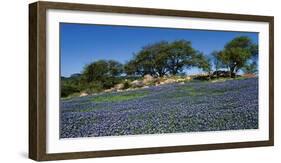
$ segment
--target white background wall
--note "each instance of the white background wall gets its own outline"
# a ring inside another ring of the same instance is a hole
[[[28,5],[33,0],[2,0],[0,6],[0,96],[0,162],[32,162],[27,158],[28,144]],[[281,120],[279,108],[281,104],[280,96],[281,98],[281,85],[278,84],[281,82],[281,63],[280,65],[281,58],[280,54],[281,50],[279,45],[281,41],[281,18],[280,5],[277,0],[237,0],[233,1],[225,0],[109,0],[105,1],[101,0],[56,0],[64,2],[72,2],[113,5],[143,7],[162,8],[201,11],[224,12],[245,14],[268,15],[275,16],[275,147],[266,147],[207,151],[181,153],[132,156],[91,159],[78,160],[84,162],[89,162],[93,161],[100,162],[120,162],[124,163],[141,162],[199,162],[225,162],[229,163],[263,161],[264,162],[278,162],[281,158],[281,143],[280,138],[281,134],[280,129]],[[72,160],[62,162],[74,162]]]

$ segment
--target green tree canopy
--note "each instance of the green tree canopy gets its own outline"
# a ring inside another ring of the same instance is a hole
[[[195,65],[195,62],[196,52],[192,47],[191,42],[183,40],[176,40],[178,41],[171,42],[169,46],[169,50],[167,60],[167,68],[170,73],[170,74],[175,75],[180,72],[182,72],[184,68],[189,68]]]
[[[170,74],[174,75],[183,71],[184,68],[188,68],[192,66],[195,66],[195,62],[196,52],[192,47],[190,42],[183,40],[179,40],[172,42],[162,41],[152,44],[148,45],[144,47],[135,55],[133,59],[128,62],[125,66],[125,72],[130,75],[144,75],[149,74],[153,76],[163,76],[169,73]]]
[[[93,81],[96,81],[101,80],[106,77],[109,72],[109,68],[108,63],[106,60],[98,60],[100,61],[93,62],[85,66],[82,74],[86,82],[89,83]]]
[[[122,64],[118,62],[113,60],[111,60],[107,61],[107,63],[108,75],[114,77],[118,76],[123,73],[123,66]]]
[[[257,62],[251,61],[253,62],[249,62],[241,69],[246,73],[257,74],[258,70],[258,67]]]
[[[207,57],[204,55],[202,54],[204,53],[199,53],[198,55],[197,53],[196,60],[196,66],[206,72],[210,75],[212,68],[212,66],[211,59]]]
[[[235,77],[235,75],[241,68],[245,66],[248,60],[254,57],[257,57],[258,53],[258,46],[252,42],[250,38],[245,36],[241,36],[235,38],[226,44],[223,50],[219,52],[218,53],[218,57],[219,61],[227,67],[230,71],[231,77]]]
[[[220,51],[214,51],[211,53],[211,57],[212,63],[214,66],[215,71],[217,71],[221,68],[225,68],[225,65],[221,62],[219,57]]]
[[[93,62],[85,66],[82,75],[82,80],[88,85],[94,88],[91,89],[96,89],[100,90],[102,88],[110,88],[116,84],[118,83],[118,78],[123,72],[123,65],[120,63],[116,61],[112,60],[100,60]]]
[[[149,74],[153,76],[162,76],[166,74],[167,72],[166,65],[167,59],[166,59],[168,52],[168,42],[162,41],[149,45],[148,45],[142,48],[135,56],[125,67],[126,67],[126,69],[130,68],[130,70],[134,70],[138,75],[144,75]],[[134,68],[132,67],[135,66]]]
[[[138,64],[137,64],[136,60],[133,60],[133,59],[129,61],[124,65],[124,72],[128,75],[133,75],[131,76],[139,75],[142,73],[138,71],[140,71],[140,68],[138,68]]]

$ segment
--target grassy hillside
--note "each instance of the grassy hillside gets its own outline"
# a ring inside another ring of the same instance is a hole
[[[258,78],[249,78],[251,79],[232,80],[228,80],[220,82],[211,82],[195,81],[184,83],[175,83],[156,86],[152,86],[148,88],[119,92],[105,92],[99,94],[62,100],[61,104],[61,138],[97,136],[109,136],[124,135],[147,134],[173,133],[182,132],[211,131],[227,130],[252,129],[258,128]]]

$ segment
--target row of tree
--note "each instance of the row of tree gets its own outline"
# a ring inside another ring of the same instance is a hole
[[[182,73],[186,69],[193,67],[196,67],[210,74],[213,68],[217,71],[222,68],[227,69],[233,78],[237,72],[242,69],[246,72],[255,73],[257,70],[258,50],[258,46],[252,42],[250,38],[242,36],[235,38],[226,44],[222,50],[213,52],[209,57],[198,51],[193,48],[191,42],[184,40],[177,40],[172,42],[162,41],[145,46],[138,52],[134,54],[133,58],[124,65],[114,60],[99,60],[91,63],[85,66],[81,74],[75,75],[68,79],[64,78],[62,93],[66,92],[65,96],[71,92],[78,92],[82,90],[88,89],[101,90],[110,88],[121,81],[125,78],[143,76],[148,74],[155,77],[161,77],[165,75],[176,75]]]
[[[179,40],[171,42],[163,41],[148,45],[144,47],[138,52],[134,54],[133,58],[124,65],[116,61],[110,60],[109,61],[101,60],[91,63],[85,67],[83,73],[86,77],[88,82],[110,76],[118,76],[122,74],[133,76],[143,76],[147,74],[157,77],[161,77],[168,74],[175,75],[183,72],[184,69],[188,69],[192,67],[197,67],[205,71],[210,73],[214,65],[216,70],[223,68],[228,69],[230,73],[235,75],[239,70],[244,68],[244,71],[250,71],[255,68],[256,68],[258,55],[258,46],[252,42],[250,38],[242,36],[232,40],[226,44],[223,50],[212,52],[212,57],[208,57],[201,52],[194,49],[189,41],[183,40]]]

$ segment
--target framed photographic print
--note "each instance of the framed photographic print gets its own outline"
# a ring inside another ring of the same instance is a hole
[[[37,2],[29,5],[29,158],[36,160],[49,160],[147,154],[235,148],[269,146],[274,144],[273,86],[274,18],[270,16],[265,16],[155,9],[48,2]]]

